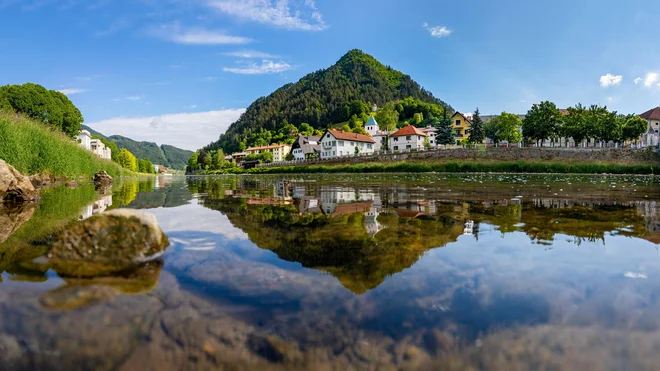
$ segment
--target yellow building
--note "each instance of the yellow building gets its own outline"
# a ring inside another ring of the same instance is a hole
[[[461,141],[468,138],[467,130],[468,130],[472,121],[459,112],[455,112],[453,116],[451,117],[453,128],[455,132],[455,137],[457,141]]]
[[[288,144],[273,144],[273,145],[254,147],[249,147],[245,152],[249,155],[253,154],[257,154],[267,152],[271,152],[273,155],[273,161],[275,162],[284,161],[286,157],[290,152],[291,148]]]

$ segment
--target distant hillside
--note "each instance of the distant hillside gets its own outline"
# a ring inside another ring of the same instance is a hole
[[[251,104],[243,115],[217,141],[205,147],[206,151],[221,148],[227,153],[235,152],[242,147],[241,143],[254,134],[265,130],[277,131],[288,123],[298,126],[302,123],[307,123],[316,129],[323,129],[334,123],[348,121],[351,113],[346,109],[347,104],[356,101],[379,105],[399,99],[410,97],[429,103],[449,107],[446,103],[436,98],[429,92],[425,90],[409,76],[384,65],[371,56],[359,50],[351,50],[334,65],[326,69],[309,74],[295,83],[285,85],[266,97],[261,97]]]
[[[140,142],[118,135],[114,135],[108,137],[86,126],[82,126],[93,135],[97,135],[105,138],[110,141],[116,143],[119,148],[126,148],[138,158],[145,158],[150,160],[153,164],[162,165],[173,169],[184,170],[186,166],[188,159],[194,152],[167,145],[158,146],[155,142]]]

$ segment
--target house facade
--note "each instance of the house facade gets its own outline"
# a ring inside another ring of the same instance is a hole
[[[379,151],[385,149],[390,132],[386,131],[380,130],[379,126],[374,116],[370,116],[369,120],[367,122],[364,126],[366,132],[374,139],[375,143],[374,151]]]
[[[92,139],[90,132],[86,130],[82,130],[76,137],[82,147],[92,152],[99,157],[110,160],[111,158],[111,149],[106,147],[100,139]]]
[[[392,134],[389,138],[389,149],[395,151],[399,151],[420,150],[424,149],[424,141],[427,136],[428,135],[412,125],[408,125]]]
[[[640,144],[645,147],[650,146],[655,146],[660,145],[660,106],[643,113],[639,116],[648,122],[648,126],[647,130],[640,139]]]
[[[321,153],[320,158],[324,159],[355,155],[356,149],[357,147],[359,154],[371,154],[374,152],[376,143],[374,139],[368,135],[354,133],[350,133],[339,130],[332,129],[328,129],[321,138]]]
[[[429,139],[429,142],[431,146],[431,148],[436,148],[438,145],[436,138],[438,129],[434,127],[430,126],[426,126],[425,128],[422,128],[419,130],[426,134]]]
[[[291,149],[291,153],[295,160],[302,160],[316,157],[320,156],[321,148],[320,142],[321,138],[320,136],[307,136],[299,135],[296,141],[292,144]]]
[[[455,137],[457,141],[460,141],[468,138],[468,130],[470,126],[471,122],[466,116],[459,112],[455,112],[451,119],[453,124],[453,128],[455,132]]]
[[[264,153],[265,152],[269,152],[273,154],[273,161],[276,162],[284,161],[286,156],[290,153],[291,147],[287,144],[275,144],[273,145],[262,146],[254,147],[250,147],[246,149],[247,155]]]

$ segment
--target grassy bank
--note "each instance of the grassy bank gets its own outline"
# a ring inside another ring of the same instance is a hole
[[[519,161],[476,160],[464,161],[419,161],[404,161],[385,163],[372,163],[325,165],[306,165],[260,168],[251,169],[248,173],[261,174],[306,173],[400,173],[447,172],[456,173],[479,172],[526,173],[550,173],[599,174],[603,173],[616,174],[660,174],[660,164],[624,164],[614,163],[580,162],[540,161],[539,162]]]
[[[62,133],[54,131],[44,125],[25,118],[17,118],[12,114],[0,113],[0,158],[8,163],[24,174],[32,175],[39,173],[61,178],[74,178],[82,176],[90,177],[99,170],[104,170],[112,176],[132,174],[112,161],[101,159],[83,148]]]

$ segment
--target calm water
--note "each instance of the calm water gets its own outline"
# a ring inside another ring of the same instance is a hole
[[[88,185],[72,189],[64,187],[46,189],[38,206],[0,211],[0,369],[115,370],[241,369],[386,370],[394,369],[499,370],[552,369],[657,370],[660,360],[660,177],[453,175],[425,175],[172,177],[124,182],[102,195]],[[69,223],[118,207],[145,209],[154,214],[172,243],[165,255],[133,271],[113,277],[86,279],[64,278],[38,264],[48,250],[49,236]]]

